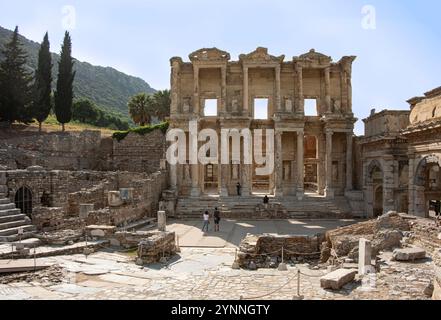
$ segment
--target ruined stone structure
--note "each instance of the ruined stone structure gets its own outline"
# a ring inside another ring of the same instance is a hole
[[[277,197],[293,196],[302,201],[306,192],[324,196],[331,199],[353,189],[353,128],[356,120],[352,112],[352,92],[351,77],[353,56],[343,57],[339,62],[333,62],[331,58],[314,50],[285,62],[285,56],[276,57],[269,54],[266,48],[257,48],[253,53],[240,55],[239,61],[231,61],[229,53],[214,48],[197,50],[189,55],[190,63],[176,57],[171,59],[171,86],[172,98],[170,128],[179,128],[185,130],[189,138],[189,120],[197,121],[199,130],[210,128],[219,132],[223,129],[275,129],[275,172],[268,176],[256,176],[255,171],[256,165],[246,165],[241,163],[198,165],[193,164],[170,166],[170,185],[181,197],[198,196],[213,193],[222,197],[236,196],[236,184],[241,183],[243,196],[258,193],[272,194]],[[314,115],[305,114],[305,100],[315,103]],[[264,120],[257,117],[264,112]],[[260,109],[262,101],[266,104]]]

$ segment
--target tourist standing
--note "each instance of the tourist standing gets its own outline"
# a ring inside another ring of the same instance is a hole
[[[207,233],[209,231],[210,217],[209,212],[207,211],[206,210],[203,216],[203,226],[202,231],[206,230]]]
[[[215,230],[213,231],[218,232],[220,231],[220,222],[221,218],[220,216],[220,212],[216,206],[214,213],[214,218]]]
[[[264,205],[265,209],[268,209],[269,199],[267,195],[266,194],[263,200]]]
[[[241,196],[241,191],[242,187],[240,183],[238,182],[236,186],[237,190],[237,195],[240,196]]]

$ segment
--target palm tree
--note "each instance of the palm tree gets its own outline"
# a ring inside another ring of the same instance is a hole
[[[163,120],[170,115],[170,109],[171,101],[170,90],[164,90],[156,92],[153,96],[154,105],[156,116],[161,120]]]
[[[141,93],[131,98],[128,104],[129,113],[134,123],[141,126],[145,126],[146,124],[150,124],[152,112],[154,107],[153,108],[154,103],[153,98],[145,93]]]

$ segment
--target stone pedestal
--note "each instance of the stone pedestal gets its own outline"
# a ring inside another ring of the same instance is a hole
[[[164,211],[158,211],[158,230],[162,232],[165,232],[166,230],[166,212]]]
[[[80,211],[79,213],[79,217],[82,219],[87,219],[87,216],[88,218],[90,212],[94,211],[94,204],[80,204],[79,207]]]
[[[359,244],[359,268],[358,272],[361,277],[371,270],[372,253],[372,247],[371,242],[365,239],[360,239]]]

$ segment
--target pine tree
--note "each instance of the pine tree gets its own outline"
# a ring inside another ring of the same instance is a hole
[[[10,42],[6,44],[2,52],[4,59],[0,64],[0,121],[5,121],[11,124],[15,121],[22,122],[27,124],[32,122],[31,108],[30,107],[32,100],[32,74],[28,71],[27,62],[27,56],[19,40],[19,34],[18,27],[16,27]]]
[[[38,59],[38,66],[35,75],[34,93],[33,114],[35,118],[39,123],[39,130],[41,133],[42,123],[46,120],[50,113],[52,108],[51,88],[52,82],[52,59],[50,51],[50,45],[48,35],[48,33],[46,33],[40,48]]]
[[[62,48],[58,74],[57,86],[55,94],[55,112],[57,119],[62,125],[62,131],[65,132],[65,124],[71,121],[72,116],[73,94],[73,83],[75,76],[73,69],[74,62],[72,56],[72,47],[71,38],[68,31],[66,31]]]

